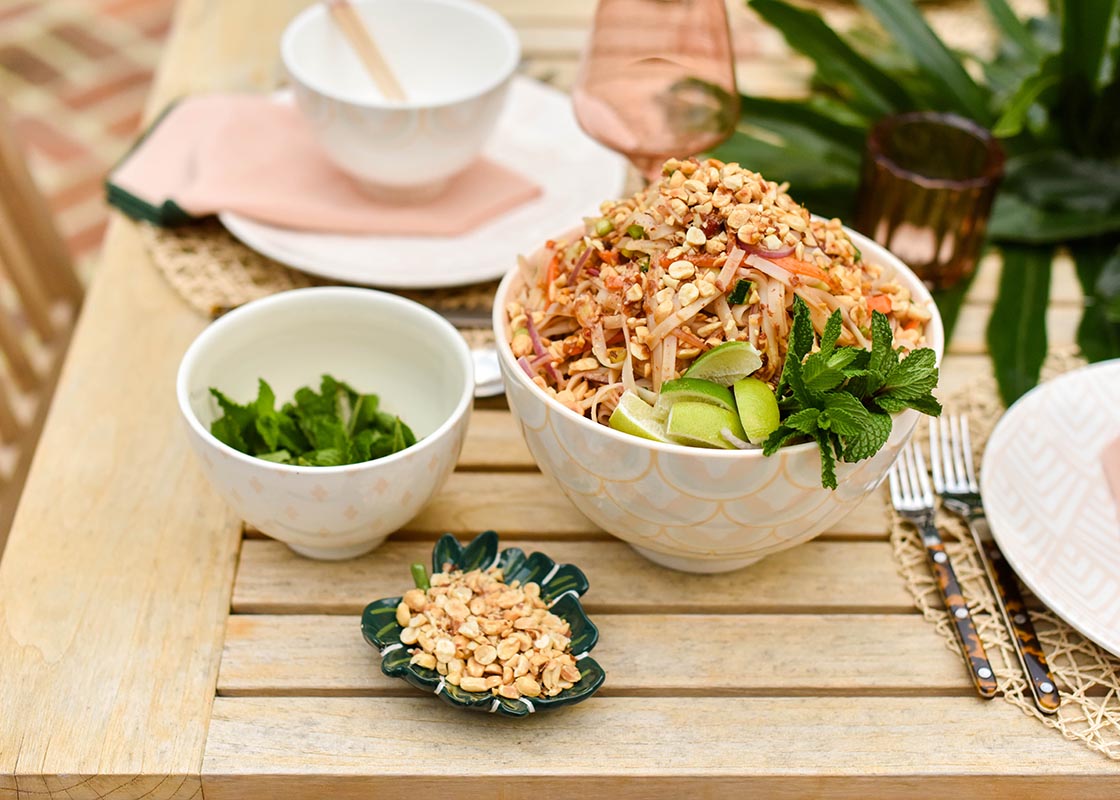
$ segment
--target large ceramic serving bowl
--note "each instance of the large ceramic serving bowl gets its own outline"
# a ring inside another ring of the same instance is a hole
[[[408,99],[404,101],[387,100],[377,90],[348,41],[331,18],[326,3],[313,3],[290,23],[281,39],[281,56],[295,88],[297,102],[328,157],[374,194],[399,203],[402,199],[423,199],[437,194],[448,180],[475,160],[494,127],[521,54],[516,32],[499,14],[473,0],[354,0],[353,6],[371,30]]]
[[[621,433],[574,413],[536,387],[518,366],[510,348],[506,304],[522,284],[520,271],[516,268],[503,279],[496,296],[493,321],[509,404],[537,464],[590,520],[658,564],[684,571],[710,573],[734,570],[815,537],[841,519],[878,486],[918,422],[919,414],[909,409],[895,416],[889,443],[870,460],[837,466],[838,490],[831,491],[820,486],[820,456],[815,442],[785,447],[769,458],[758,451],[724,451],[658,443]],[[933,304],[927,288],[901,261],[868,238],[846,229],[866,259],[893,271],[917,301]],[[935,310],[926,328],[927,343],[941,359],[944,337],[941,319]]]
[[[328,559],[348,558],[369,551],[413,517],[444,483],[458,459],[469,419],[474,387],[471,355],[461,335],[443,318],[418,303],[374,290],[325,286],[284,292],[242,306],[209,325],[186,351],[177,376],[177,396],[192,446],[211,484],[241,518],[305,556]],[[381,410],[400,415],[420,441],[398,453],[368,462],[331,467],[307,467],[273,463],[241,453],[212,436],[209,425],[222,414],[208,389],[214,386],[239,403],[255,399],[259,377],[269,381],[279,404],[290,400],[299,386],[317,387],[324,372],[380,399]]]

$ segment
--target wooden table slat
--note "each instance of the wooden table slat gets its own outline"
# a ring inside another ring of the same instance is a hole
[[[544,550],[558,561],[577,564],[586,572],[591,586],[583,602],[593,613],[838,613],[914,613],[913,601],[901,582],[887,542],[813,542],[775,554],[741,571],[717,575],[700,575],[669,571],[653,564],[619,541],[553,542],[541,544],[512,539],[506,545]],[[390,541],[364,558],[340,562],[313,562],[296,555],[280,543],[264,540],[246,540],[243,546],[240,569],[232,598],[235,613],[355,614],[373,599],[400,594],[408,585],[408,564],[430,558],[430,543]]]
[[[1037,721],[1002,704],[973,698],[595,698],[564,713],[517,722],[482,714],[463,720],[465,712],[425,698],[254,698],[217,698],[202,773],[207,799],[241,797],[233,789],[252,786],[253,796],[267,796],[265,789],[282,787],[286,798],[316,797],[328,784],[335,799],[410,792],[414,784],[445,791],[518,796],[550,784],[565,797],[576,797],[582,787],[624,787],[631,796],[672,797],[671,787],[632,783],[638,779],[706,778],[701,796],[720,797],[733,786],[766,797],[813,797],[821,775],[863,780],[870,797],[1011,797],[1014,786],[1031,788],[1033,797],[1053,788],[1065,787],[1053,797],[1110,798],[1120,793],[1120,774],[1113,763],[1056,735],[1041,736]],[[987,779],[953,782],[947,776],[1016,776],[1029,780],[992,786]],[[1093,780],[1075,781],[1055,775],[1056,762],[1070,775]],[[856,797],[852,781],[844,781],[845,797]],[[535,783],[531,776],[553,777],[546,783]],[[445,735],[449,725],[459,735]]]
[[[918,615],[761,615],[741,616],[667,615],[652,613],[640,615],[594,615],[602,637],[592,654],[608,673],[601,696],[649,696],[874,695],[973,695],[973,690],[960,656],[946,648],[934,629]],[[378,654],[361,638],[358,616],[278,616],[234,615],[230,619],[218,683],[219,695],[416,695],[416,690],[401,680],[383,675]]]

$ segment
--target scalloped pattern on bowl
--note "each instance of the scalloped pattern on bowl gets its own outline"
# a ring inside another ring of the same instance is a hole
[[[820,456],[815,444],[787,446],[768,458],[759,451],[727,452],[660,444],[623,434],[573,413],[543,393],[517,365],[509,348],[506,303],[521,278],[516,268],[504,278],[496,296],[493,322],[508,401],[535,462],[587,518],[658,564],[688,572],[713,573],[739,569],[763,557],[811,539],[840,520],[879,485],[917,424],[919,413],[908,410],[894,417],[891,437],[878,454],[863,462],[837,465],[838,490],[831,491],[820,486]],[[927,341],[941,359],[944,329],[928,291],[913,273],[893,255],[869,239],[846,229],[866,258],[895,271],[898,280],[910,289],[915,299],[930,303],[934,313],[926,328]]]

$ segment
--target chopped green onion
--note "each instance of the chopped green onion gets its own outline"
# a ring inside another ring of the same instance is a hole
[[[524,326],[513,331],[513,338],[522,335],[530,335],[528,329]]]
[[[595,224],[594,229],[595,234],[601,237],[608,234],[614,230],[614,225],[610,220],[604,217],[599,219]]]
[[[751,289],[752,285],[750,281],[743,279],[739,279],[728,299],[729,305],[738,305],[744,303]]]
[[[410,568],[413,580],[416,588],[426,590],[431,587],[427,571],[424,565],[420,563],[413,563]]]
[[[853,241],[852,246],[855,253],[855,259],[857,262],[862,260],[862,254],[859,248],[857,248]]]
[[[650,265],[650,258],[648,255],[638,261],[639,265],[640,272],[644,273],[648,272]]]
[[[646,233],[645,229],[641,225],[635,224],[631,224],[626,231],[627,235],[634,239],[640,239],[645,237]]]

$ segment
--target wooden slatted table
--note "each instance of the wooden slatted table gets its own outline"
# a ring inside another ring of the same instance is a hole
[[[507,411],[477,411],[459,469],[436,500],[400,534],[370,556],[338,564],[307,561],[265,538],[247,537],[195,466],[177,421],[172,382],[180,354],[204,324],[155,274],[131,223],[114,220],[0,570],[0,798],[209,798],[458,796],[803,797],[1120,797],[1120,766],[1065,740],[1003,702],[974,698],[960,660],[917,614],[894,569],[880,500],[874,498],[821,538],[730,575],[692,576],[659,569],[589,524],[537,472]],[[465,537],[492,526],[514,543],[584,566],[592,584],[585,603],[603,633],[595,655],[610,674],[600,695],[581,706],[517,722],[456,711],[379,674],[377,655],[360,639],[357,614],[366,602],[401,590],[409,562],[425,560],[435,536],[447,530]],[[149,118],[177,95],[218,88],[269,88],[277,81],[276,37],[301,2],[183,1],[149,109]],[[593,1],[494,0],[522,31],[528,73],[569,81]],[[735,4],[733,8],[744,85],[794,91],[806,72]],[[998,266],[986,261],[966,307],[943,375],[948,390],[987,370],[982,343]],[[1050,334],[1057,344],[1072,340],[1080,300],[1070,265],[1058,262]],[[939,22],[952,22],[951,8],[936,10]]]

